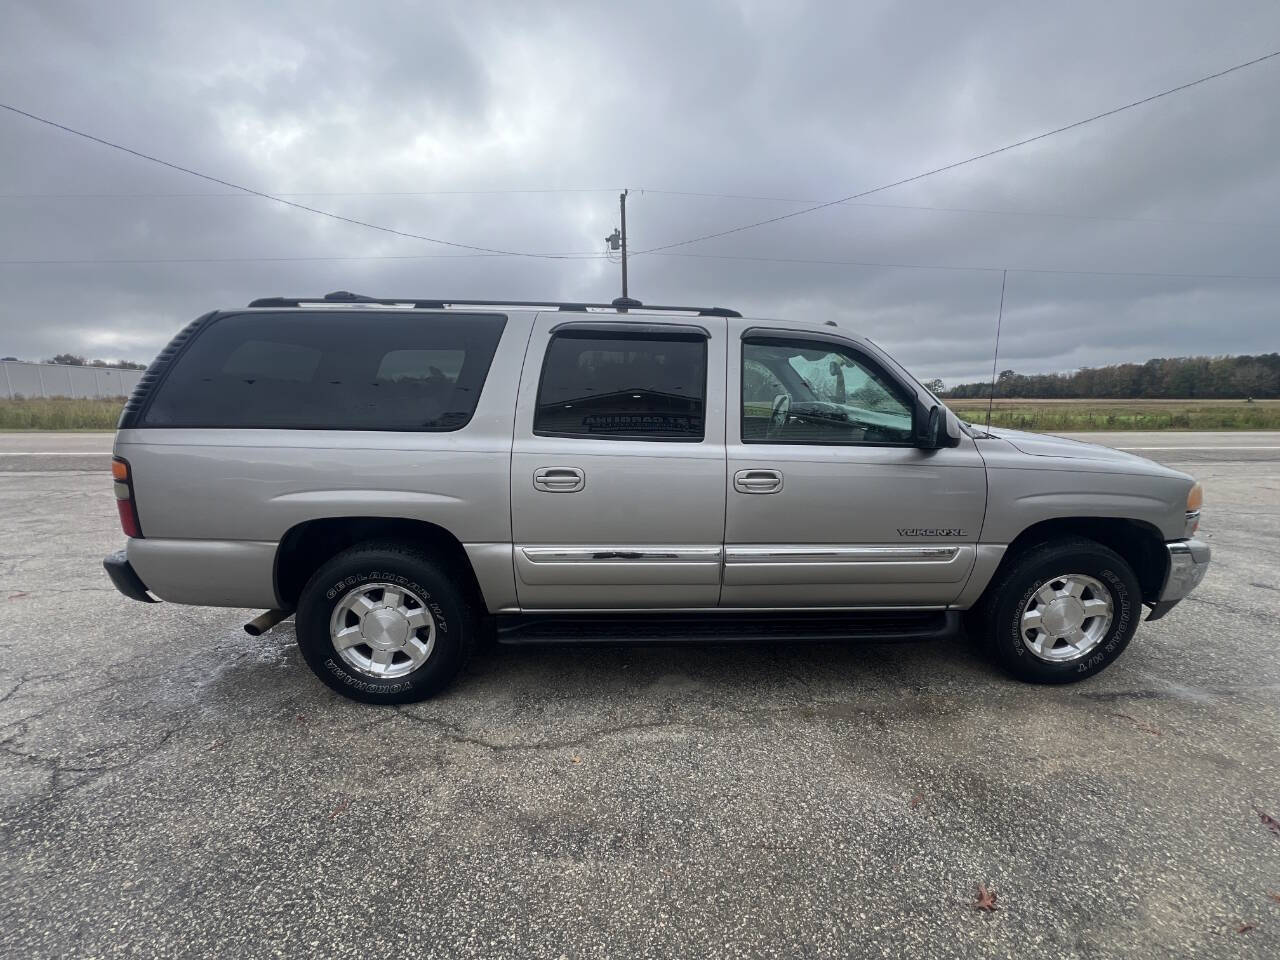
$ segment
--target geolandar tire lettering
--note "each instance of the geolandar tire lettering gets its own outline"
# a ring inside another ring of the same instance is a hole
[[[428,553],[402,542],[371,542],[350,548],[331,559],[312,576],[299,598],[296,620],[298,642],[302,655],[317,677],[338,693],[363,702],[387,704],[414,702],[434,695],[454,679],[470,654],[474,638],[473,615],[464,592]],[[377,616],[365,621],[354,612],[377,607]]]
[[[1015,556],[992,584],[977,613],[975,626],[995,660],[1016,678],[1029,682],[1051,684],[1075,682],[1094,675],[1114,661],[1124,650],[1135,633],[1141,610],[1141,589],[1131,568],[1118,554],[1102,544],[1082,538],[1071,538],[1035,545]]]

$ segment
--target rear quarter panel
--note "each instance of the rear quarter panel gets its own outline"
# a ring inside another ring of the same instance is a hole
[[[360,516],[402,517],[429,521],[445,527],[463,542],[510,540],[510,513],[506,510],[510,439],[470,435],[468,430],[447,434],[272,430],[140,430],[123,431],[115,451],[130,462],[142,528],[147,538],[276,541],[296,523],[323,517]]]
[[[129,461],[144,539],[129,542],[129,557],[145,583],[162,599],[193,604],[239,606],[274,606],[274,560],[277,543],[290,528],[307,520],[351,516],[407,518],[438,524],[467,545],[510,545],[509,475],[515,393],[533,316],[510,315],[473,416],[468,425],[454,432],[402,432],[281,429],[258,430],[137,428],[118,431],[114,452]],[[509,584],[494,588],[509,594]]]

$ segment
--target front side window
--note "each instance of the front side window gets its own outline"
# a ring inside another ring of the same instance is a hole
[[[589,331],[566,331],[553,336],[545,355],[533,426],[534,434],[590,438],[700,441],[704,436],[707,341],[697,335],[609,333]]]
[[[472,417],[507,318],[499,315],[403,314],[371,310],[352,312],[294,310],[280,313],[259,312],[218,317],[180,355],[144,412],[142,426],[422,431],[451,431],[465,426]]]
[[[746,442],[834,444],[910,445],[913,441],[912,402],[900,386],[876,366],[852,350],[839,345],[786,339],[754,338],[743,343],[742,408],[742,438]]]

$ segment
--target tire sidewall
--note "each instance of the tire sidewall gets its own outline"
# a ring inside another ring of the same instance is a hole
[[[391,704],[416,701],[432,695],[453,679],[465,659],[467,618],[459,590],[422,558],[371,549],[339,556],[319,570],[305,588],[299,601],[296,619],[297,638],[303,657],[314,672],[330,687],[351,698],[365,702]],[[435,644],[425,664],[405,676],[388,679],[371,678],[358,672],[343,660],[331,641],[330,624],[335,607],[351,589],[369,583],[392,583],[414,593],[424,602],[435,621]]]
[[[1106,549],[1073,548],[1048,553],[1031,564],[1009,583],[996,608],[995,653],[1017,677],[1043,683],[1068,683],[1087,678],[1101,671],[1122,653],[1136,630],[1141,611],[1140,587],[1133,573],[1123,561]],[[1052,579],[1071,573],[1085,574],[1101,582],[1112,595],[1113,620],[1101,642],[1083,658],[1056,663],[1040,660],[1023,642],[1021,631],[1022,614],[1035,592]]]

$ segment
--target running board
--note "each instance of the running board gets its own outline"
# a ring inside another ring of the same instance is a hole
[[[756,613],[656,614],[522,614],[497,616],[497,641],[505,645],[544,644],[611,644],[829,642],[861,641],[874,642],[945,639],[960,633],[962,617],[958,611],[870,611],[863,613],[780,614],[769,612]]]

